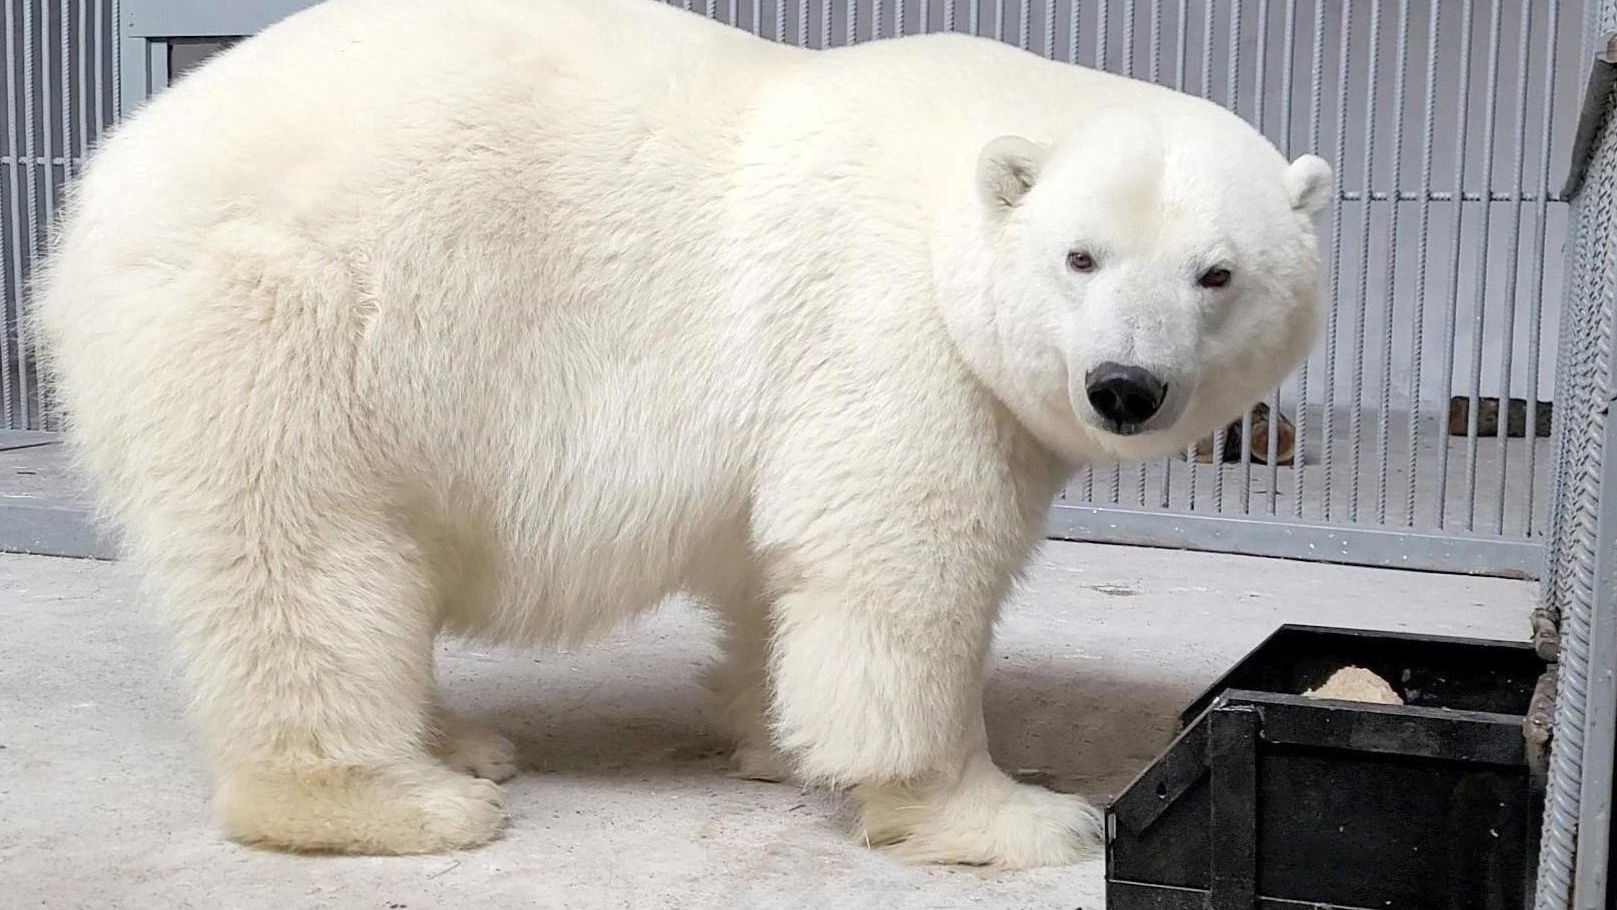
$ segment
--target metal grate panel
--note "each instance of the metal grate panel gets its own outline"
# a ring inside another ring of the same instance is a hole
[[[117,115],[115,56],[118,8],[116,0],[10,0],[3,6],[4,40],[0,53],[6,130],[0,142],[0,304],[4,330],[0,338],[0,429],[47,429],[50,425],[47,403],[41,391],[20,318],[31,271],[44,246],[63,189],[81,165],[86,152]]]

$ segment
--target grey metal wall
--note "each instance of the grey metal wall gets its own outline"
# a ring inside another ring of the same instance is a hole
[[[1552,403],[1567,206],[1558,197],[1579,80],[1576,66],[1584,0],[704,0],[677,4],[775,40],[821,49],[921,31],[956,30],[991,36],[1048,56],[1153,80],[1211,98],[1250,119],[1290,154],[1313,150],[1335,163],[1339,196],[1322,226],[1330,323],[1308,364],[1269,397],[1269,410],[1283,416],[1232,445],[1234,463],[1217,463],[1218,451],[1080,475],[1051,518],[1055,535],[1424,568],[1531,575],[1540,564],[1553,461],[1548,438],[1494,436],[1473,416],[1448,433],[1450,398],[1461,395],[1474,416],[1485,397],[1524,398],[1529,425]],[[123,0],[125,81],[152,80],[154,89],[195,60],[201,39],[241,35],[309,1],[271,0],[222,4],[201,0]],[[35,32],[46,19],[80,35],[68,6],[107,0],[9,0],[32,10]],[[30,113],[11,103],[41,145],[56,114],[42,102]],[[28,366],[12,344],[6,365],[13,390],[32,387]],[[43,230],[38,220],[25,213],[10,230],[25,249]],[[6,412],[12,427],[41,420],[36,402]],[[1296,436],[1291,463],[1267,457]],[[49,193],[42,188],[31,211],[43,217]],[[8,54],[10,70],[39,69],[33,64]],[[6,289],[9,312],[20,307],[13,280]]]

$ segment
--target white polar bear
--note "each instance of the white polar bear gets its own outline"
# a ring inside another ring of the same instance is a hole
[[[1315,213],[1329,193],[1330,168],[1310,155],[1290,163],[1239,118],[1205,101],[967,37],[911,37],[821,53],[781,46],[648,0],[330,0],[227,51],[147,104],[96,153],[75,194],[38,301],[38,333],[82,459],[176,629],[215,770],[221,825],[237,840],[289,849],[395,853],[466,847],[494,838],[504,822],[495,783],[515,770],[509,742],[446,717],[435,695],[431,645],[439,631],[532,644],[576,640],[684,593],[710,606],[723,623],[723,659],[709,679],[747,771],[852,788],[868,840],[908,859],[1021,866],[1070,862],[1098,838],[1097,814],[1083,799],[1013,782],[988,758],[979,695],[995,614],[1038,542],[1051,501],[1076,464],[1175,452],[1259,399],[1304,355],[1317,321]]]

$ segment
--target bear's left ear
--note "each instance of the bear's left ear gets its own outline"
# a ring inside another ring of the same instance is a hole
[[[977,171],[978,190],[984,204],[990,212],[999,212],[1015,206],[1034,185],[1047,153],[1044,147],[1020,136],[1001,136],[986,144],[979,155]]]
[[[1310,216],[1318,214],[1324,207],[1330,194],[1333,174],[1330,165],[1316,155],[1306,154],[1294,160],[1287,168],[1284,175],[1284,183],[1292,208]]]

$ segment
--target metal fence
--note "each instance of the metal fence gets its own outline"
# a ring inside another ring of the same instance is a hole
[[[1560,322],[1561,255],[1568,208],[1558,194],[1578,97],[1582,0],[709,0],[679,4],[775,40],[819,49],[923,31],[954,30],[991,36],[1054,58],[1145,78],[1210,98],[1249,119],[1289,154],[1314,151],[1336,164],[1340,192],[1321,230],[1329,324],[1309,362],[1234,428],[1172,460],[1085,471],[1052,513],[1053,535],[1443,570],[1536,576],[1540,566],[1553,463],[1547,431]],[[311,0],[269,0],[224,4],[198,0],[122,0],[40,0],[9,0],[5,64],[10,142],[4,220],[7,342],[0,349],[7,427],[47,427],[50,419],[16,329],[26,278],[60,188],[121,99],[131,106],[223,40],[253,32]]]
[[[5,134],[0,143],[0,288],[4,288],[0,308],[4,331],[0,336],[0,429],[42,429],[49,426],[48,410],[21,329],[21,315],[29,275],[43,245],[63,189],[99,135],[117,117],[117,70],[115,63],[117,0],[7,0],[3,9],[4,41],[0,69],[4,83]]]
[[[1617,394],[1613,357],[1617,284],[1617,133],[1612,123],[1617,101],[1617,0],[1602,0],[1588,9],[1586,49],[1577,58],[1589,76],[1583,90],[1586,99],[1572,155],[1574,176],[1563,327],[1555,392],[1558,412],[1554,480],[1547,567],[1535,627],[1541,653],[1556,662],[1557,688],[1538,885],[1540,910],[1610,907],[1617,894],[1609,890],[1617,716],[1617,458],[1607,457],[1606,448],[1617,445],[1617,422],[1607,413]]]

